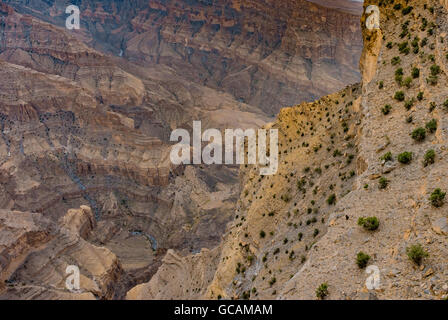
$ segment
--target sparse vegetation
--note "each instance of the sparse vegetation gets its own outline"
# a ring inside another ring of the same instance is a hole
[[[404,152],[400,154],[399,154],[397,159],[398,159],[399,162],[403,164],[408,164],[412,161],[413,155],[411,152]]]
[[[415,141],[420,142],[425,140],[426,136],[426,131],[425,129],[420,127],[420,128],[415,129],[411,134],[412,137]]]
[[[428,257],[429,255],[423,248],[420,244],[416,244],[407,248],[406,251],[407,254],[409,259],[415,263],[415,264],[420,265],[425,257]]]
[[[367,254],[361,251],[357,255],[356,262],[358,266],[360,269],[364,269],[367,265],[371,257]]]
[[[378,229],[379,227],[379,220],[378,218],[373,216],[374,217],[370,217],[364,218],[366,217],[360,217],[358,220],[358,225],[369,231],[374,231]]]
[[[389,183],[389,182],[385,177],[381,177],[379,180],[379,188],[380,190],[385,189],[386,189]]]
[[[328,288],[328,284],[326,283],[322,283],[316,290],[316,297],[322,300],[329,294]]]
[[[434,164],[435,160],[435,151],[432,149],[431,149],[427,151],[424,156],[424,165],[425,167],[429,165]]]
[[[444,193],[440,188],[436,188],[432,193],[429,199],[432,205],[437,208],[442,207],[444,204],[444,200],[446,195],[445,191]]]

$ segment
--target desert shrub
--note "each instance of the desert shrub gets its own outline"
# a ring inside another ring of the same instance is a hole
[[[434,133],[437,129],[437,121],[434,119],[433,119],[427,123],[426,124],[426,128],[430,133]]]
[[[414,67],[411,72],[412,77],[415,79],[419,77],[420,75],[420,70],[418,68]]]
[[[412,83],[413,79],[412,77],[406,77],[403,82],[403,85],[407,87],[408,88],[410,88]]]
[[[424,166],[427,166],[431,164],[434,164],[435,160],[435,151],[432,149],[426,152],[424,156]]]
[[[420,128],[415,129],[411,134],[411,137],[416,141],[420,142],[425,140],[426,136],[426,131],[425,129],[420,127]]]
[[[417,99],[420,101],[422,101],[424,97],[424,93],[423,92],[419,92],[417,96]]]
[[[432,193],[429,199],[431,203],[433,206],[438,208],[443,206],[444,205],[444,201],[446,194],[447,193],[443,192],[440,188],[436,188]]]
[[[441,70],[440,66],[439,66],[435,64],[430,67],[431,75],[434,76],[438,76],[436,75],[440,74]]]
[[[316,297],[320,299],[324,299],[329,293],[328,288],[328,284],[326,283],[322,283],[316,290]]]
[[[420,244],[416,244],[407,248],[406,251],[408,258],[416,264],[420,266],[424,258],[429,256],[429,255],[423,248]]]
[[[361,251],[357,255],[356,262],[358,266],[360,269],[364,269],[367,265],[371,257],[367,254]]]
[[[396,65],[400,63],[401,63],[401,58],[397,56],[395,58],[394,56],[391,60],[391,64],[395,66]]]
[[[399,47],[399,52],[406,55],[409,54],[410,50],[409,45],[408,47],[409,43],[406,41],[404,42],[399,44],[398,49]]]
[[[393,156],[391,152],[387,152],[387,153],[383,155],[380,159],[386,161],[386,162],[389,161],[393,161]]]
[[[438,77],[436,76],[431,75],[426,79],[427,81],[427,83],[434,86],[437,85],[438,81]]]
[[[397,91],[394,96],[394,100],[395,99],[399,101],[404,101],[405,99],[405,95],[403,91]]]
[[[364,218],[366,217],[360,217],[357,222],[359,226],[361,226],[365,229],[370,231],[374,231],[378,229],[379,225],[379,221],[377,217],[370,217]]]
[[[388,104],[384,106],[381,110],[384,115],[388,115],[390,112],[392,108],[391,105]]]
[[[260,232],[260,236],[261,238],[265,238],[266,234],[265,231],[261,230]]]
[[[412,161],[413,155],[411,152],[404,152],[400,154],[399,154],[397,159],[398,159],[399,162],[403,164],[408,164]]]
[[[327,199],[327,204],[330,205],[334,205],[336,202],[336,196],[335,194],[331,194]]]
[[[409,110],[411,109],[415,102],[414,98],[411,99],[406,101],[404,106],[405,106],[406,109]]]
[[[405,15],[409,14],[413,9],[413,7],[411,6],[409,6],[407,7],[402,10],[402,14]]]
[[[381,177],[379,180],[379,189],[386,189],[388,185],[389,181],[384,177]]]

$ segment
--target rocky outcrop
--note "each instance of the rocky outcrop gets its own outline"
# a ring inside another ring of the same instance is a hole
[[[3,285],[0,289],[0,296],[4,299],[79,299],[112,298],[114,294],[114,288],[123,272],[115,254],[104,248],[93,246],[82,238],[89,234],[93,219],[93,213],[89,207],[82,207],[76,210],[70,210],[62,219],[60,224],[52,222],[39,213],[12,212],[4,210],[0,212],[1,260],[0,278]],[[66,279],[69,275],[65,271],[68,265],[78,266],[80,270],[80,289],[72,292],[66,286]]]

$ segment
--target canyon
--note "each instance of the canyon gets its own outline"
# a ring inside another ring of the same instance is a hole
[[[260,199],[245,200],[260,186],[248,186],[249,181],[270,179],[255,177],[254,168],[225,165],[173,165],[169,158],[171,148],[170,133],[179,127],[192,131],[193,120],[201,120],[204,128],[258,128],[270,124],[281,129],[281,145],[286,148],[298,127],[281,127],[274,118],[279,112],[279,119],[309,122],[317,116],[311,108],[304,117],[282,108],[302,102],[315,108],[317,98],[342,89],[341,97],[325,98],[325,106],[332,109],[335,99],[348,106],[351,116],[343,116],[348,126],[356,126],[362,117],[357,113],[364,88],[359,85],[345,86],[361,81],[358,65],[362,49],[360,15],[341,9],[329,8],[306,1],[199,1],[79,1],[81,12],[81,30],[64,29],[67,1],[37,1],[5,0],[0,2],[0,122],[0,298],[5,299],[150,299],[238,297],[250,286],[246,282],[237,288],[230,288],[231,272],[240,255],[232,245],[245,249],[263,220],[242,218],[249,210],[257,210],[267,205]],[[66,266],[79,265],[81,276],[81,290],[72,293],[65,288]],[[292,154],[287,166],[281,168],[283,176],[303,163]],[[246,228],[249,221],[252,226],[247,240],[241,242],[233,229]],[[349,192],[351,184],[335,188],[339,192]],[[343,137],[338,137],[335,144],[344,144]],[[331,126],[336,127],[338,119],[334,118]]]

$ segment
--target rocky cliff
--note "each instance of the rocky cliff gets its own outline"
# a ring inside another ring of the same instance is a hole
[[[448,189],[447,164],[446,84],[448,9],[445,1],[370,1],[363,5],[377,4],[381,11],[380,30],[365,29],[366,15],[362,20],[364,49],[361,61],[362,83],[315,101],[282,110],[272,126],[280,131],[280,172],[272,177],[260,177],[256,167],[242,168],[242,190],[234,218],[217,250],[221,252],[216,270],[214,264],[194,264],[194,273],[214,275],[201,298],[264,299],[270,298],[285,299],[446,299],[448,295],[448,244],[448,223],[446,193]],[[157,280],[165,277],[163,265],[150,283],[130,291],[129,298],[135,298],[135,292],[164,292],[163,298],[191,290],[194,286],[184,288],[169,286]],[[374,288],[368,287],[366,268],[370,266],[378,269],[379,281]],[[202,251],[195,259],[206,260],[211,253]],[[184,265],[175,267],[176,274],[190,268]],[[153,293],[142,297],[153,298]],[[191,271],[183,277],[189,279]]]
[[[80,2],[82,30],[79,36],[96,48],[125,58],[146,67],[157,65],[167,66],[190,82],[198,83],[230,94],[237,100],[260,108],[269,115],[276,114],[281,107],[295,104],[299,101],[310,101],[360,80],[357,65],[362,48],[359,23],[359,12],[353,14],[327,8],[304,0],[290,1],[258,0],[254,1],[222,0],[211,3],[207,1],[157,0],[149,1],[96,1],[86,0]],[[61,0],[57,1],[33,2],[17,0],[4,1],[23,13],[29,13],[61,26],[65,25],[65,9],[69,2]],[[348,1],[343,0],[345,8]]]

